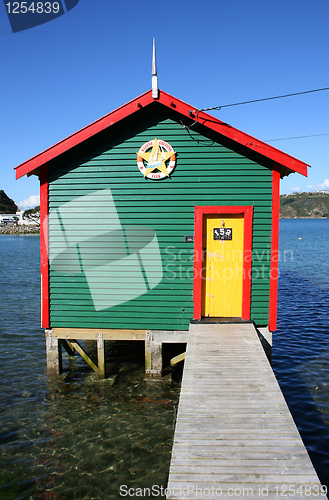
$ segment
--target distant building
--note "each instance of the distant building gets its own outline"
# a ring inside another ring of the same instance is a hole
[[[0,224],[13,223],[23,224],[23,216],[24,212],[22,211],[18,211],[14,214],[0,214]]]

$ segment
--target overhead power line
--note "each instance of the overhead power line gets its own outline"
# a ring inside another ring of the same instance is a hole
[[[314,137],[327,136],[329,135],[329,133],[322,133],[320,134],[316,134],[299,136],[282,138],[270,139],[263,141],[266,142],[271,142],[284,140],[288,140],[297,139]]]
[[[222,108],[229,107],[237,106],[247,104],[267,101],[271,100],[284,98],[303,95],[312,93],[325,91],[329,90],[329,87],[321,88],[287,94],[258,99],[251,100],[211,107],[199,109],[195,108],[195,111],[189,110],[189,114],[192,118],[194,112],[196,113],[196,117],[193,123],[189,125],[186,125],[181,122],[182,126],[186,129],[191,138],[199,143],[203,142],[195,139],[194,139],[190,132],[191,128],[198,123],[199,117],[200,112],[214,110],[221,110]],[[329,135],[329,133],[325,133],[321,134],[316,134],[283,138],[270,139],[263,142],[271,142],[283,140],[301,139],[302,138],[316,137]]]
[[[302,95],[329,90],[329,87],[325,87],[327,88],[322,88],[293,93],[283,95],[275,96],[264,98],[245,101],[218,106],[200,109],[198,111],[202,111],[219,110],[223,108],[228,107],[237,106],[247,104],[267,101],[271,100],[284,98]]]

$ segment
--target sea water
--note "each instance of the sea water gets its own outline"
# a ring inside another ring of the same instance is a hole
[[[74,499],[117,500],[130,488],[166,487],[179,393],[179,373],[172,379],[169,374],[160,382],[145,382],[144,377],[144,351],[142,342],[114,343],[107,346],[108,378],[102,382],[78,356],[64,359],[64,375],[57,381],[48,381],[46,373],[44,332],[40,327],[39,236],[0,235],[0,364],[0,499]],[[329,485],[328,469],[329,461],[329,334],[328,330],[329,288],[328,254],[329,242],[329,220],[282,220],[280,224],[280,262],[278,331],[274,334],[273,367],[294,418],[322,482]],[[93,355],[94,344],[88,346]]]
[[[329,486],[329,219],[289,219],[280,221],[279,287],[278,314],[278,330],[273,335],[273,368],[294,419],[322,483]]]
[[[102,382],[78,356],[64,360],[64,375],[57,381],[48,382],[46,372],[44,332],[40,327],[40,298],[39,237],[0,235],[0,302],[1,306],[0,339],[1,386],[0,391],[0,499],[120,499],[120,486],[125,493],[125,486],[132,488],[155,486],[159,489],[166,486],[180,385],[168,375],[160,382],[153,383],[144,381],[144,347],[142,342],[121,342],[108,346],[107,353],[108,378]],[[87,347],[92,353],[93,343]]]

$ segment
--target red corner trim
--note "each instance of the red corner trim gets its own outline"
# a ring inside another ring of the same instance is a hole
[[[203,216],[209,214],[242,214],[244,217],[244,240],[243,263],[243,283],[242,306],[242,319],[250,320],[251,292],[251,280],[252,258],[252,239],[253,217],[253,206],[197,206],[195,209],[195,223],[194,246],[194,286],[193,290],[194,310],[194,319],[201,319],[202,287],[202,246],[203,224]]]
[[[263,156],[272,160],[279,166],[285,167],[292,172],[297,172],[303,175],[307,176],[307,169],[308,165],[265,143],[254,138],[223,122],[204,112],[198,112],[196,108],[160,90],[157,102],[184,115],[188,119],[187,126],[197,119],[198,123],[241,145],[250,150],[256,151]],[[16,167],[16,177],[17,179],[42,167],[48,162],[114,124],[154,102],[151,89],[145,93],[120,107],[44,151]]]
[[[272,227],[271,250],[270,286],[269,313],[269,323],[268,327],[269,331],[276,331],[277,327],[277,309],[278,287],[278,271],[279,249],[279,228],[280,206],[280,173],[274,170],[273,169],[272,180]]]
[[[44,328],[49,328],[50,324],[49,291],[49,270],[48,247],[48,168],[46,164],[40,174],[40,250],[41,272],[41,294],[42,298],[41,309],[41,326]]]

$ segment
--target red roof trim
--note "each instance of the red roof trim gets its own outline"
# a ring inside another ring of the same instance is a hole
[[[137,98],[127,103],[71,135],[42,152],[16,167],[16,179],[17,179],[33,171],[63,153],[78,145],[126,117],[130,115],[154,101],[152,97],[152,91],[148,91]]]
[[[251,150],[255,151],[294,172],[297,172],[307,176],[307,169],[308,165],[285,153],[263,142],[258,140],[251,136],[223,122],[204,112],[199,112],[197,122],[240,144]],[[197,108],[191,106],[161,91],[159,102],[169,107],[172,107],[172,101],[175,105],[175,110],[187,116],[191,119],[196,119],[197,113]],[[190,111],[194,112],[194,118],[189,115]]]
[[[42,152],[16,167],[16,177],[17,179],[35,170],[48,162],[114,124],[154,102],[151,89],[145,93],[120,107]],[[308,165],[275,148],[244,133],[204,112],[199,112],[198,117],[198,122],[208,128],[240,144],[248,149],[255,151],[265,157],[271,159],[274,163],[282,166],[293,172],[297,172],[303,175],[307,176],[307,169]],[[178,112],[192,120],[196,119],[197,109],[163,91],[159,91],[159,97],[156,101],[169,108]],[[191,111],[194,116],[190,116]]]

